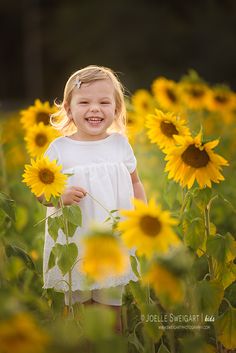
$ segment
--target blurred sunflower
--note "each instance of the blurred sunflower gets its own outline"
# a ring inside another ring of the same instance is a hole
[[[168,177],[170,180],[171,178],[180,183],[182,187],[187,185],[190,189],[196,179],[201,189],[205,186],[211,187],[211,181],[218,183],[225,178],[220,174],[221,166],[227,166],[228,162],[221,156],[213,152],[213,148],[217,146],[220,140],[216,140],[205,143],[202,142],[202,134],[201,132],[195,137],[188,136],[184,137],[180,136],[175,136],[175,138],[177,145],[168,150],[167,156],[164,159],[168,161],[166,166],[165,171],[169,172]]]
[[[120,213],[127,218],[118,224],[118,230],[121,231],[124,242],[129,248],[136,247],[138,256],[143,254],[150,258],[154,253],[158,252],[160,253],[168,251],[169,247],[178,245],[180,241],[177,236],[172,230],[171,226],[177,224],[177,221],[171,218],[168,211],[162,211],[160,206],[156,206],[154,198],[150,200],[149,205],[137,199],[132,200],[136,209],[132,210],[121,210]]]
[[[49,102],[42,103],[38,98],[36,101],[35,99],[34,105],[25,110],[21,110],[20,112],[21,118],[20,120],[24,128],[27,129],[32,126],[41,122],[45,125],[49,125],[50,123],[50,115],[56,112],[57,110],[56,106],[50,106]]]
[[[164,151],[176,144],[174,139],[174,135],[186,136],[191,134],[186,124],[186,120],[185,119],[175,115],[174,113],[163,113],[161,110],[155,109],[155,114],[151,114],[147,116],[146,125],[148,129],[148,133],[147,134],[151,142],[157,144]]]
[[[152,287],[163,305],[169,306],[169,304],[177,304],[181,303],[184,299],[184,295],[185,293],[183,284],[181,280],[175,275],[167,269],[164,266],[154,262],[143,278],[143,283],[149,283]]]
[[[138,115],[133,111],[127,111],[127,120],[126,129],[129,140],[131,144],[134,144],[136,137],[142,130],[143,128],[143,124],[141,123],[140,125],[140,120]]]
[[[155,98],[162,108],[166,110],[177,112],[181,111],[181,104],[178,85],[177,83],[171,80],[169,80],[163,77],[162,77],[155,79],[152,85],[152,91]]]
[[[131,102],[133,106],[135,112],[140,115],[144,117],[145,117],[146,114],[153,112],[155,105],[155,104],[154,100],[152,96],[147,90],[144,89],[140,89],[136,91],[131,98]]]
[[[83,237],[82,241],[83,253],[83,260],[79,266],[81,272],[85,274],[93,280],[102,281],[111,276],[116,276],[123,275],[127,270],[129,262],[129,255],[121,241],[121,239],[117,237],[112,234],[112,230],[107,230],[107,227],[102,227],[97,225],[97,226],[93,228],[89,234]]]
[[[190,109],[196,110],[198,109],[202,109],[206,107],[206,100],[208,96],[209,89],[207,85],[205,83],[199,82],[184,82],[179,84],[181,99],[186,106]]]
[[[25,313],[20,313],[0,323],[0,351],[3,353],[13,353],[11,352],[20,353],[31,353],[33,352],[38,353],[45,352],[45,348],[49,343],[50,339],[48,335],[39,327],[37,325],[34,320],[29,314]]]
[[[31,159],[31,165],[26,165],[25,170],[23,176],[23,182],[27,184],[31,189],[32,193],[33,193],[38,197],[44,194],[46,201],[49,201],[51,196],[55,197],[60,196],[64,189],[66,184],[67,176],[60,172],[63,166],[58,166],[55,161],[50,161],[48,157],[38,157],[35,161]]]
[[[52,127],[50,126],[44,125],[42,122],[38,124],[31,127],[27,130],[25,138],[27,150],[31,157],[37,157],[42,155],[45,151],[49,145],[55,138],[60,136],[59,132]]]
[[[210,111],[219,111],[223,113],[228,110],[232,110],[236,108],[236,94],[226,87],[224,86],[218,86],[220,87],[216,87],[209,91],[207,102],[207,106]]]

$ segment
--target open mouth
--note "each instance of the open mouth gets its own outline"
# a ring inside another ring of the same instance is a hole
[[[85,119],[89,124],[93,126],[97,126],[101,124],[101,123],[104,119],[103,118],[95,117],[87,117],[89,118],[85,118]]]

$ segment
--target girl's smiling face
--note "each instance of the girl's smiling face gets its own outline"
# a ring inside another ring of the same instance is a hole
[[[114,87],[112,81],[109,79],[101,79],[103,80],[98,80],[87,83],[82,83],[80,88],[76,87],[73,89],[70,103],[65,105],[66,110],[69,118],[73,120],[77,128],[77,132],[73,137],[80,140],[95,140],[102,139],[108,136],[107,130],[114,121],[116,113],[116,104],[114,94]]]

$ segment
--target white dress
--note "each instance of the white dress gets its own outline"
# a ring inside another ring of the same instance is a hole
[[[109,210],[122,209],[132,209],[133,188],[130,174],[136,169],[136,160],[131,147],[126,138],[122,135],[118,133],[113,133],[104,139],[95,141],[81,141],[73,140],[68,137],[59,137],[52,142],[45,153],[51,161],[57,159],[57,163],[63,167],[62,173],[74,173],[68,179],[68,186],[80,186],[86,190],[105,207]],[[82,214],[82,227],[78,227],[74,235],[68,239],[78,246],[78,261],[80,257],[80,242],[81,238],[86,232],[92,219],[102,223],[108,216],[107,212],[96,202],[87,195],[81,200],[79,204]],[[44,281],[44,288],[53,288],[57,291],[63,292],[68,291],[68,286],[63,280],[68,280],[68,275],[63,276],[57,265],[47,271],[48,262],[51,250],[55,243],[48,232],[47,221],[46,223],[43,269]],[[101,283],[94,283],[88,287],[85,276],[79,270],[79,266],[74,266],[72,273],[72,290],[88,290],[103,288],[107,288],[123,284],[127,284],[130,280],[137,281],[138,279],[132,270],[130,265],[125,275],[112,277],[107,278],[105,282]],[[65,236],[60,229],[56,243],[65,244]],[[51,215],[56,209],[52,207],[47,207],[47,216]],[[135,252],[133,249],[129,251],[133,256]]]

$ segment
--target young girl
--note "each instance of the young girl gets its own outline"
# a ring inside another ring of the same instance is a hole
[[[141,199],[146,202],[146,197],[136,169],[136,160],[131,147],[125,135],[125,121],[126,115],[123,88],[115,74],[109,68],[94,66],[89,66],[75,72],[68,80],[65,87],[63,101],[58,112],[52,116],[51,121],[52,125],[66,134],[66,131],[75,131],[69,136],[60,137],[52,142],[45,154],[52,160],[57,160],[59,164],[63,166],[63,172],[73,174],[69,178],[67,187],[62,197],[64,205],[79,204],[82,212],[82,227],[78,228],[71,240],[77,244],[79,250],[81,237],[85,233],[92,219],[102,223],[107,217],[106,211],[87,195],[87,191],[104,206],[109,210],[126,209],[132,209],[131,201],[133,197]],[[84,303],[92,300],[98,303],[113,306],[119,309],[122,303],[122,295],[124,287],[130,280],[138,281],[130,266],[126,274],[119,277],[108,278],[105,283],[94,283],[88,288],[85,284],[85,278],[75,265],[72,272],[72,302]],[[63,280],[68,276],[63,277],[57,265],[47,271],[49,256],[54,242],[48,233],[46,224],[46,231],[44,251],[44,288],[51,288],[65,293],[65,304],[68,305],[68,290],[67,285]],[[65,237],[60,230],[57,242],[65,244]],[[55,211],[52,207],[48,207],[47,217]],[[64,118],[59,120],[59,116]]]

